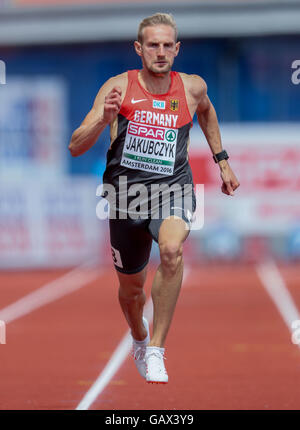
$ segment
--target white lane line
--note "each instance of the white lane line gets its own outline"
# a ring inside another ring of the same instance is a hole
[[[6,307],[0,310],[0,320],[3,320],[6,324],[28,314],[33,311],[62,297],[73,292],[96,279],[100,274],[99,269],[91,268],[89,263],[85,263],[60,277],[48,283]]]
[[[287,287],[285,282],[276,265],[273,261],[267,261],[256,266],[256,270],[261,281],[263,285],[273,301],[282,317],[289,329],[292,334],[293,332],[293,322],[299,320],[300,320],[300,316],[299,312]]]
[[[132,346],[132,339],[129,329],[124,336],[111,357],[109,361],[96,380],[84,397],[81,401],[76,408],[76,410],[85,410],[89,409],[94,402],[110,381],[119,369],[127,357],[131,350]],[[153,316],[153,309],[152,300],[148,299],[145,306],[144,310],[144,314],[148,321],[150,326],[152,322]]]
[[[119,369],[127,357],[131,350],[132,346],[132,340],[130,330],[128,330],[117,347],[106,366],[99,375],[92,386],[87,392],[76,408],[76,410],[86,410],[90,408],[90,407],[108,384]],[[151,325],[153,318],[153,306],[151,298],[149,298],[146,303],[144,310],[144,314],[148,321]],[[190,272],[190,268],[187,265],[184,270],[182,286],[183,286]]]

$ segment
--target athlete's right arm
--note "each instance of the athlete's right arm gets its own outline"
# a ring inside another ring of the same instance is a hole
[[[127,79],[126,73],[125,73],[109,79],[100,89],[96,97],[92,108],[81,124],[73,133],[68,147],[72,156],[78,156],[84,153],[92,147],[96,142],[98,138],[107,125],[111,123],[115,119],[118,114],[126,91]]]

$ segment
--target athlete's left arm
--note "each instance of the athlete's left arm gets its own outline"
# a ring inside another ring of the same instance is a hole
[[[213,154],[217,154],[223,150],[222,145],[220,131],[216,112],[207,94],[207,86],[205,82],[201,77],[194,75],[193,78],[193,82],[191,86],[191,92],[196,104],[196,112],[198,121]],[[220,168],[220,175],[223,182],[221,188],[222,192],[228,195],[234,195],[234,190],[238,188],[240,184],[239,183],[227,160],[223,160],[218,163]]]

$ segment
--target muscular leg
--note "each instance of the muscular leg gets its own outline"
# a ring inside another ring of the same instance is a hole
[[[121,307],[129,326],[131,329],[132,336],[138,341],[146,339],[147,333],[142,322],[143,308],[146,300],[143,288],[146,277],[146,267],[140,273],[128,275],[117,271],[120,285],[119,288],[119,300]]]
[[[188,231],[185,227],[185,222],[181,219],[173,216],[164,220],[160,228],[158,241],[160,250],[161,262],[155,276],[152,288],[152,297],[154,310],[153,321],[153,336],[148,346],[153,346],[164,347],[165,340],[169,329],[181,286],[183,273],[182,245],[188,234]]]

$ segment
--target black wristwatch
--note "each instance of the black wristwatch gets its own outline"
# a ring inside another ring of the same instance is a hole
[[[217,163],[223,160],[227,160],[229,157],[226,151],[227,150],[224,150],[219,153],[214,155],[213,156],[213,160],[214,158],[215,163]]]

